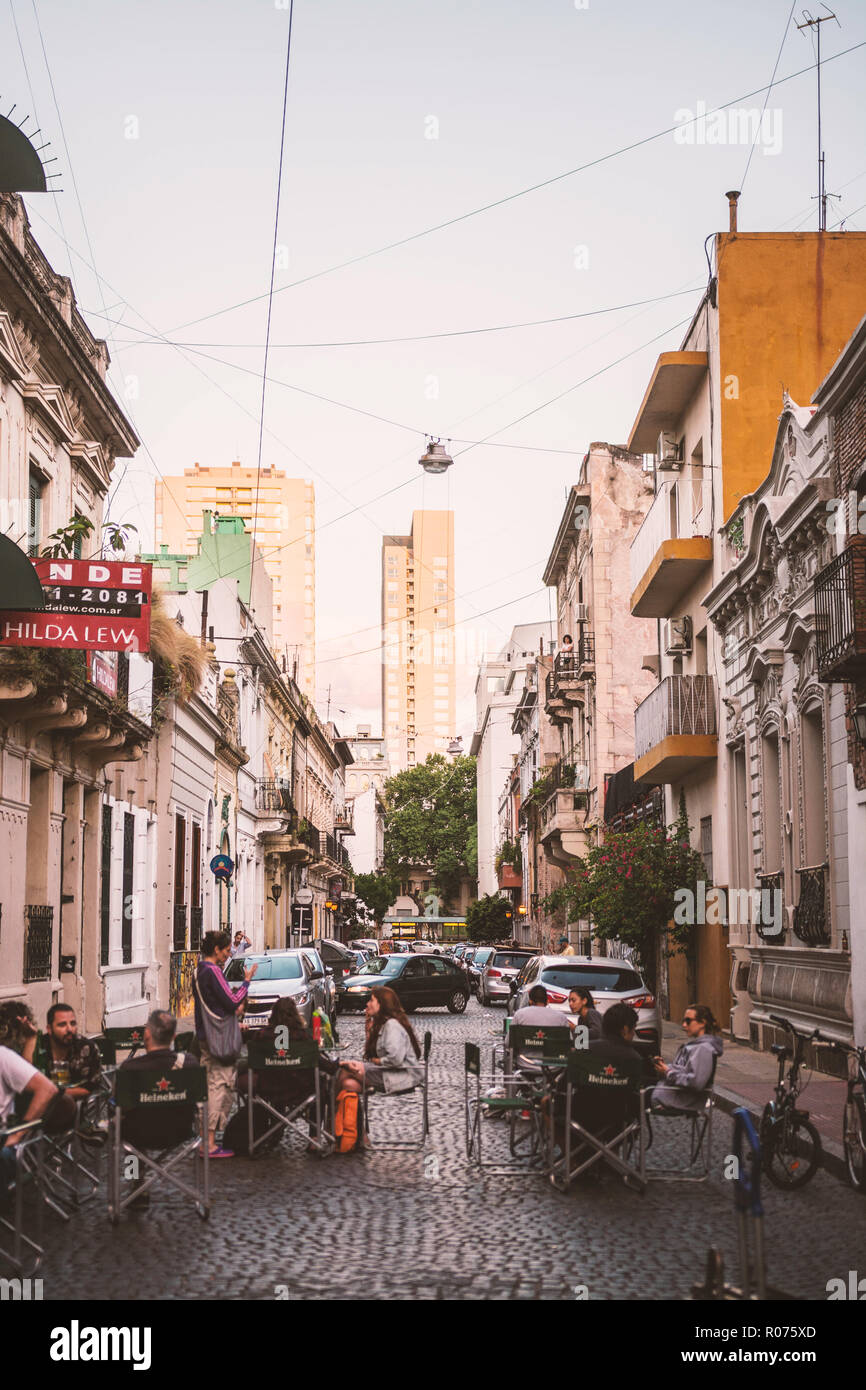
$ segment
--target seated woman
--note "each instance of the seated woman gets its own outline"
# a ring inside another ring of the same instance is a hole
[[[682,1025],[687,1035],[671,1064],[665,1064],[661,1058],[654,1058],[655,1068],[662,1080],[652,1091],[650,1101],[652,1109],[682,1112],[697,1110],[701,1103],[701,1094],[710,1084],[718,1057],[722,1054],[723,1046],[719,1026],[708,1006],[694,1003],[686,1008]]]
[[[410,1090],[423,1080],[423,1066],[420,1062],[421,1047],[396,993],[387,986],[374,986],[366,1008],[367,1028],[364,1061],[343,1062],[337,1088],[359,1092],[365,1089],[394,1093]]]
[[[567,1022],[573,1028],[583,1024],[587,1029],[589,1042],[602,1037],[602,1016],[596,1008],[591,992],[586,986],[573,986],[569,992],[568,999],[568,1007],[569,1011],[565,1016]]]

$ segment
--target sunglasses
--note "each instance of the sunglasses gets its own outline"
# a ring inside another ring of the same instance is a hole
[[[686,1024],[698,1021],[696,1016],[684,1016],[682,1020],[683,1023]]]

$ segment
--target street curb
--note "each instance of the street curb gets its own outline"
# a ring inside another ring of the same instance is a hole
[[[843,1147],[821,1134],[822,1152],[821,1167],[850,1187]],[[739,1108],[745,1108],[759,1121],[763,1110],[755,1107],[754,1103],[716,1084],[714,1088],[715,1103],[729,1115]]]

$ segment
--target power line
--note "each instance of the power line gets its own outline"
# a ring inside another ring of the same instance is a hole
[[[632,151],[696,122],[767,91],[766,85],[737,97],[695,117],[691,121],[679,123],[637,140],[606,154],[474,209],[384,245],[308,275],[279,288],[275,293],[281,293],[383,254],[502,206]],[[167,332],[176,332],[260,301],[266,295],[258,294],[176,326]],[[814,70],[815,64],[811,64],[781,79],[773,85],[778,86]],[[825,64],[847,55],[866,45],[866,40],[823,60]]]
[[[574,321],[652,304],[683,295],[692,291],[682,289],[650,298],[568,315],[482,327],[412,335],[354,340],[303,342],[271,344],[274,350],[333,348],[401,344],[503,332],[531,327],[551,325]],[[214,342],[173,340],[160,334],[149,334],[137,339],[114,339],[120,344],[127,346],[175,346],[183,349],[208,348],[239,350],[260,349],[263,344],[256,343]],[[97,312],[95,317],[104,317]]]

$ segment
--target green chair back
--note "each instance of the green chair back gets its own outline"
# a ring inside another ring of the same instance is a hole
[[[168,1069],[164,1066],[151,1068],[128,1068],[120,1067],[116,1075],[115,1100],[120,1109],[145,1108],[154,1112],[203,1101],[207,1094],[206,1070],[202,1067],[188,1067]]]

